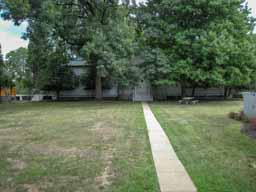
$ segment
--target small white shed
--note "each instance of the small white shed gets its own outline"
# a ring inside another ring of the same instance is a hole
[[[246,116],[250,119],[255,119],[256,117],[256,92],[245,92],[243,93],[244,103],[244,112]]]

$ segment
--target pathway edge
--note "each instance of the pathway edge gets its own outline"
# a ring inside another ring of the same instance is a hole
[[[163,129],[152,112],[148,103],[142,103],[143,108],[144,116],[146,122],[151,149],[152,154],[157,175],[160,187],[161,192],[198,192],[191,178],[177,156],[173,148],[169,139],[165,133]]]

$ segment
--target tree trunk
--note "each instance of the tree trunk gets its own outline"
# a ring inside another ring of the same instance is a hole
[[[228,96],[228,88],[226,86],[224,89],[224,99],[226,100]]]
[[[60,99],[60,91],[58,90],[56,90],[56,100],[59,101]]]
[[[1,94],[2,88],[0,84],[0,103],[2,101],[1,97],[2,95]]]
[[[95,87],[96,85],[95,89],[96,93],[96,99],[98,100],[102,100],[102,79],[99,73],[97,71],[96,78],[96,82]]]
[[[228,98],[231,98],[232,97],[231,93],[232,95],[232,88],[229,88],[228,91]]]
[[[117,98],[115,99],[120,100],[120,90],[121,92],[119,84],[117,84]]]
[[[9,87],[8,86],[7,95],[7,99],[10,104],[11,100],[11,96],[10,98],[11,91],[11,88]]]
[[[195,95],[196,87],[193,87],[192,90],[192,97],[196,96]]]
[[[184,91],[186,91],[184,86],[182,84],[181,87],[181,96],[182,98],[185,97],[186,92]]]

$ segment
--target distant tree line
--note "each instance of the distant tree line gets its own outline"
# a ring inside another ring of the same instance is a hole
[[[2,52],[1,43],[0,45],[0,94],[1,92],[2,87],[5,85],[4,68],[4,62]]]
[[[2,53],[1,44],[0,45],[0,93],[2,92],[3,88],[10,88],[15,85],[14,84],[14,83],[6,66],[7,66],[7,64],[4,60],[4,57]]]
[[[250,16],[250,10],[244,0],[148,0],[146,4],[136,4],[136,1],[122,0],[97,0],[3,0],[0,4],[1,16],[7,20],[12,20],[17,26],[24,21],[28,22],[28,29],[22,38],[29,39],[29,45],[26,53],[21,49],[7,55],[8,68],[15,72],[12,78],[16,83],[21,81],[20,86],[41,90],[55,91],[58,98],[62,90],[72,89],[77,86],[78,81],[68,64],[73,57],[82,57],[90,67],[84,73],[82,78],[83,82],[94,80],[92,84],[96,88],[96,99],[102,99],[102,89],[105,82],[110,79],[117,83],[119,87],[134,86],[142,79],[148,79],[153,86],[180,85],[183,97],[187,87],[192,89],[191,95],[195,94],[195,88],[224,87],[226,97],[231,93],[231,89],[238,89],[247,87],[256,82],[256,38],[253,32],[256,19]],[[19,54],[26,57],[25,66],[22,60],[17,58]],[[0,66],[0,83],[3,83],[3,71]],[[140,58],[141,62],[134,62],[135,58]]]

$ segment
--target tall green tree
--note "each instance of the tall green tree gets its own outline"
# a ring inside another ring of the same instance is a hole
[[[32,81],[35,89],[51,91],[55,91],[58,99],[61,90],[74,88],[74,75],[70,68],[66,65],[69,61],[68,56],[68,47],[66,47],[66,43],[62,40],[59,33],[59,28],[56,28],[56,22],[59,21],[57,15],[60,14],[58,5],[58,1],[49,0],[43,1],[39,0],[35,1],[12,1],[4,0],[2,6],[4,10],[2,16],[6,19],[12,19],[17,24],[19,24],[25,20],[29,23],[25,38],[29,38],[28,55],[28,66],[32,74]],[[17,11],[21,3],[25,3],[22,11]]]
[[[38,87],[42,90],[49,91],[55,91],[58,101],[60,98],[60,92],[64,90],[70,90],[74,89],[77,85],[77,79],[75,75],[71,69],[68,65],[69,59],[68,61],[68,57],[65,55],[65,51],[61,50],[61,48],[57,48],[57,49],[49,54],[46,62],[45,67],[40,70],[40,74],[38,83]]]
[[[52,49],[58,41],[64,42],[66,50],[71,56],[74,55],[82,56],[95,70],[95,79],[96,99],[102,99],[102,81],[106,78],[110,77],[124,84],[130,82],[126,77],[128,76],[128,71],[137,69],[135,65],[129,63],[133,54],[134,29],[127,17],[127,11],[125,6],[120,5],[118,0],[111,0],[107,1],[103,0],[95,1],[89,0],[85,1],[81,0],[72,1],[68,0],[49,0],[43,1],[39,0],[35,1],[29,0],[24,1],[18,0],[12,1],[8,0],[4,0],[2,6],[3,12],[2,16],[6,19],[13,19],[17,25],[26,19],[29,23],[27,36],[30,40],[29,51],[29,62],[32,66],[34,82],[38,82],[40,78],[40,69],[46,65],[48,56],[51,55]],[[25,5],[21,12],[18,12],[18,6],[23,2]]]
[[[144,24],[143,31],[146,45],[150,47],[145,59],[145,70],[154,85],[179,83],[184,91],[184,87],[238,86],[246,84],[252,80],[252,71],[254,70],[255,62],[253,58],[252,50],[250,50],[251,44],[249,34],[252,33],[254,19],[249,16],[250,11],[244,4],[245,1],[239,0],[232,0],[228,1],[224,0],[170,0],[149,0],[146,6],[140,8],[143,14],[139,15],[141,19],[140,22]],[[240,59],[239,56],[243,55]]]
[[[76,87],[77,83],[74,73],[68,65],[70,57],[69,53],[70,49],[66,42],[59,37],[57,32],[55,33],[56,29],[55,23],[56,15],[54,15],[59,13],[56,4],[51,1],[45,1],[41,6],[41,11],[34,20],[30,22],[30,31],[28,35],[30,40],[29,47],[28,58],[31,68],[33,72],[33,79],[35,87],[40,90],[49,91],[54,91],[56,94],[58,100],[59,100],[61,90],[67,90],[73,89]]]
[[[25,48],[19,48],[19,49],[9,52],[6,56],[6,60],[5,64],[8,75],[13,82],[14,82],[18,92],[22,93],[29,92],[29,91],[32,87],[32,73],[30,67],[28,63],[28,50]]]
[[[8,69],[6,67],[6,63],[3,58],[3,56],[1,50],[1,43],[0,46],[0,92],[3,86],[4,88],[9,87],[10,87],[14,86],[13,82],[10,75],[9,76]]]
[[[95,68],[96,74],[95,82],[96,98],[101,100],[102,96],[102,84],[104,79],[111,79],[117,82],[121,86],[125,84],[129,84],[136,78],[132,78],[127,72],[128,71],[136,68],[136,65],[133,63],[131,61],[135,54],[134,52],[135,46],[134,42],[135,38],[134,28],[131,26],[126,18],[122,17],[120,12],[120,18],[114,18],[106,24],[97,23],[99,25],[92,25],[94,31],[91,35],[91,40],[85,45],[81,51],[82,55],[91,66],[91,67]]]
[[[59,4],[61,9],[61,15],[59,15],[61,22],[57,24],[59,31],[60,37],[71,46],[71,51],[77,51],[78,55],[83,57],[91,67],[95,77],[95,81],[96,99],[102,99],[102,90],[103,80],[110,79],[117,81],[119,84],[130,83],[127,77],[127,71],[137,68],[134,64],[130,63],[131,59],[134,55],[135,45],[135,32],[134,27],[128,17],[128,9],[124,6],[120,5],[118,0],[107,1],[101,0],[99,1],[79,1],[71,3],[68,1],[63,1]],[[131,76],[129,78],[135,78]]]
[[[1,94],[1,89],[4,85],[4,80],[5,82],[4,77],[4,62],[2,52],[1,43],[0,46],[0,92]]]

